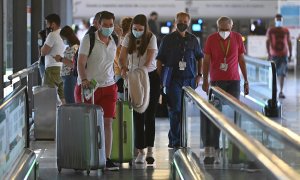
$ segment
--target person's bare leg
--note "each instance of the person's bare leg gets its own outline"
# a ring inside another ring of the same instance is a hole
[[[104,123],[105,139],[105,147],[106,157],[109,158],[110,158],[112,145],[112,140],[113,136],[112,129],[112,124],[113,118],[104,118]]]
[[[285,76],[279,76],[279,89],[280,87],[279,95],[282,94],[284,93],[281,91],[283,91],[284,77]]]
[[[280,76],[279,80],[280,78],[280,91],[282,94],[283,90],[284,80],[285,77],[284,76]]]

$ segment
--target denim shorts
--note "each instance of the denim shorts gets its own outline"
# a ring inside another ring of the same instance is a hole
[[[272,60],[275,62],[276,66],[276,70],[277,76],[286,76],[287,70],[287,66],[288,58],[287,56],[279,57],[275,56],[271,58],[273,59]]]

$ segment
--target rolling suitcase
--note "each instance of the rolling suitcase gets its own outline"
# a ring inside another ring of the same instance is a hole
[[[102,108],[96,105],[80,103],[81,104],[69,104],[60,106],[57,111],[57,129],[56,133],[57,149],[57,164],[58,170],[60,173],[62,168],[72,169],[79,170],[87,170],[87,174],[89,174],[91,170],[103,169],[106,163],[104,131],[103,112]]]
[[[33,115],[34,123],[34,136],[36,140],[54,140],[55,138],[56,126],[56,107],[57,97],[56,90],[55,88],[51,88],[44,86],[36,86],[32,88],[33,93],[34,105],[34,117]],[[47,103],[45,103],[45,99],[47,99]]]
[[[126,90],[125,88],[124,96],[124,100],[119,99],[116,105],[117,107],[116,119],[113,122],[113,138],[112,147],[111,160],[115,162],[124,163],[128,162],[131,166],[132,161],[134,157],[134,143],[133,136],[134,138],[133,121],[133,110],[130,104],[126,99]]]

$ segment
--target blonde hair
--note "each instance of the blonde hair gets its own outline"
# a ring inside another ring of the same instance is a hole
[[[175,20],[178,21],[176,20],[180,17],[188,17],[188,18],[190,22],[190,15],[188,13],[184,12],[181,12],[177,13]]]
[[[231,26],[233,26],[233,20],[229,17],[225,16],[221,16],[221,18],[220,16],[216,22],[218,28],[220,24],[220,23],[225,22],[230,23]]]

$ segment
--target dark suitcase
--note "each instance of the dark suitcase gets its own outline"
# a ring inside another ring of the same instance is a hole
[[[60,173],[62,168],[72,169],[79,170],[87,170],[87,174],[89,174],[91,170],[103,169],[106,163],[104,130],[103,111],[99,106],[91,104],[85,104],[82,103],[78,104],[69,104],[60,106],[57,111],[57,129],[56,133],[57,149],[57,164],[58,170]]]

